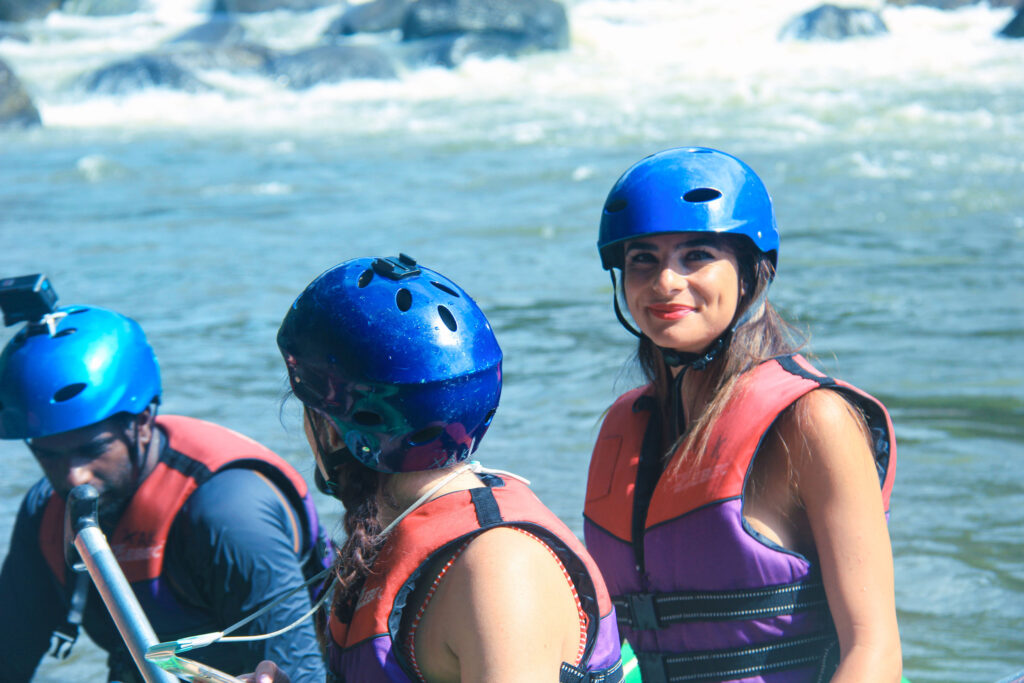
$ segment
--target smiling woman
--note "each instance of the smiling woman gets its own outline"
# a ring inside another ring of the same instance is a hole
[[[603,266],[612,272],[616,312],[623,325],[639,338],[638,357],[649,383],[622,396],[608,411],[591,460],[585,514],[586,541],[608,582],[622,631],[637,656],[645,680],[899,681],[901,654],[896,621],[892,559],[886,520],[895,463],[895,444],[887,412],[879,402],[846,383],[825,376],[797,353],[798,341],[765,297],[776,268],[779,238],[768,190],[751,168],[735,157],[707,148],[666,150],[634,164],[611,189],[602,216],[599,245]],[[620,311],[623,297],[634,325]]]

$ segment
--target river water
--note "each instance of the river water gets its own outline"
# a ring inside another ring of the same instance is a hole
[[[811,347],[825,369],[879,396],[891,408],[900,444],[891,520],[900,626],[907,676],[914,681],[994,681],[1024,668],[1024,252],[1024,43],[993,38],[1013,13],[981,6],[948,13],[923,8],[883,9],[889,35],[840,43],[779,43],[775,35],[787,20],[811,6],[801,1],[579,0],[569,5],[573,47],[566,52],[406,73],[397,82],[352,82],[295,92],[256,78],[209,74],[223,89],[199,95],[153,91],[118,97],[84,97],[66,87],[72,78],[109,60],[140,51],[200,20],[200,15],[170,1],[129,17],[91,18],[59,14],[28,26],[30,41],[0,40],[0,56],[19,74],[41,109],[42,129],[0,131],[0,268],[2,276],[47,272],[64,304],[88,303],[117,309],[141,321],[162,363],[165,410],[218,421],[270,445],[311,475],[294,405],[279,406],[286,380],[274,343],[275,330],[292,298],[319,272],[348,257],[406,252],[462,284],[488,313],[506,356],[502,405],[479,454],[486,464],[523,473],[553,510],[579,532],[587,462],[601,411],[637,378],[627,365],[633,343],[611,314],[609,284],[594,247],[601,202],[617,176],[639,157],[669,146],[697,144],[734,152],[759,172],[773,193],[782,234],[779,275],[771,293],[783,311],[811,332]],[[0,484],[0,558],[22,494],[41,473],[21,443],[1,442],[5,474]],[[284,49],[310,41],[332,16],[328,11],[248,17],[247,28],[266,43]],[[36,680],[97,680],[104,661],[87,642],[67,668],[44,664]],[[330,524],[338,523],[337,506],[319,499]]]

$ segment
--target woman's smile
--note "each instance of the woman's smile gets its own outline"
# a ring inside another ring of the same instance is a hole
[[[665,303],[666,304],[652,304],[648,305],[648,309],[653,316],[663,320],[670,321],[679,320],[696,310],[690,305]]]

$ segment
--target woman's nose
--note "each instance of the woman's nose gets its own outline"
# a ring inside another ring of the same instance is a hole
[[[667,266],[663,266],[657,274],[654,284],[655,289],[662,294],[673,294],[685,287],[686,281],[684,276],[671,267]]]

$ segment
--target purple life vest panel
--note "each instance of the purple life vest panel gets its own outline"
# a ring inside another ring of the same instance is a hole
[[[531,490],[516,479],[487,474],[480,476],[486,487],[453,492],[431,500],[414,510],[394,528],[374,563],[375,572],[368,577],[350,618],[344,621],[333,611],[329,623],[328,666],[334,681],[369,683],[405,683],[419,680],[401,641],[404,609],[418,609],[418,605],[407,604],[418,585],[430,583],[434,577],[422,575],[435,559],[452,551],[483,531],[505,525],[525,529],[548,545],[562,562],[575,587],[587,620],[587,638],[582,661],[577,665],[563,663],[560,681],[567,683],[616,683],[622,680],[619,632],[610,597],[596,565],[582,544],[560,520],[538,500]]]
[[[594,449],[588,480],[584,525],[586,544],[601,569],[617,611],[621,631],[636,652],[645,683],[734,681],[784,683],[828,680],[838,662],[838,646],[819,571],[813,559],[779,546],[752,529],[743,516],[743,490],[760,444],[781,412],[807,393],[822,386],[840,392],[864,413],[870,433],[887,515],[897,453],[891,420],[882,403],[851,385],[823,375],[799,355],[774,358],[752,369],[712,429],[708,455],[697,473],[667,466],[655,485],[642,527],[634,524],[633,513],[644,439],[652,422],[653,392],[649,385],[624,394],[610,407]],[[634,529],[642,529],[642,539],[634,538]]]

